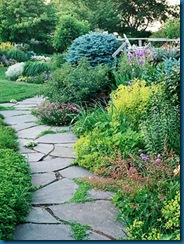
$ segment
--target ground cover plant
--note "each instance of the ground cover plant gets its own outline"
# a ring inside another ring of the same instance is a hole
[[[29,205],[31,198],[31,178],[28,164],[24,156],[17,153],[18,147],[17,137],[14,130],[6,125],[3,120],[3,115],[2,117],[0,113],[0,240],[9,240],[13,239],[12,233],[16,225],[23,221],[27,214],[29,210]]]

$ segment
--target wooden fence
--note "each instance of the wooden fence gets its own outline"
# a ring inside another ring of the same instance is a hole
[[[177,47],[178,50],[180,50],[180,38],[175,39],[163,38],[127,38],[125,34],[124,37],[125,38],[119,38],[116,40],[121,41],[123,42],[121,46],[112,54],[113,59],[114,58],[122,51],[123,51],[128,45],[130,49],[130,45],[131,47],[130,41],[137,41],[138,45],[136,45],[140,48],[144,47],[143,46],[143,42],[146,42],[148,46],[153,46],[153,42],[160,42],[169,43],[167,42],[175,43]]]

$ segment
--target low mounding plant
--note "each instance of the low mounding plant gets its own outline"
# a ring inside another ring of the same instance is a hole
[[[14,81],[17,80],[18,77],[23,74],[25,63],[23,62],[19,63],[17,63],[8,67],[8,69],[5,73],[5,76],[9,79]]]
[[[72,103],[76,104],[87,103],[93,103],[100,98],[104,97],[104,96],[108,95],[111,89],[111,85],[109,77],[108,78],[109,67],[100,65],[98,65],[95,67],[90,66],[89,62],[85,59],[81,59],[77,66],[72,65],[68,63],[63,64],[61,68],[56,70],[53,74],[51,79],[48,83],[48,88],[45,93],[49,100],[54,101],[58,101],[62,103]]]
[[[111,34],[106,34],[95,32],[92,33],[83,35],[74,40],[71,46],[69,47],[68,52],[66,58],[67,61],[73,64],[77,64],[82,57],[86,57],[89,61],[92,66],[94,66],[98,64],[103,64],[112,65],[113,61],[112,54],[117,50],[118,46],[118,42],[115,36]]]
[[[23,75],[28,76],[34,76],[38,74],[40,74],[44,72],[49,72],[50,70],[50,65],[47,63],[43,61],[37,61],[39,62],[35,61],[36,62],[32,61],[28,61],[27,63],[26,61],[24,68]]]
[[[14,130],[11,128],[5,127],[2,125],[0,125],[0,149],[5,149],[7,148],[12,149],[16,151],[18,149],[18,145],[17,140],[16,142],[17,136],[15,134]]]
[[[134,79],[131,85],[119,85],[119,86],[116,90],[111,93],[111,100],[109,106],[109,112],[113,111],[112,112],[112,116],[114,120],[120,120],[123,118],[128,120],[132,125],[136,125],[136,127],[138,127],[137,125],[140,120],[145,117],[145,113],[149,105],[150,98],[153,91],[157,88],[151,87],[146,86],[146,82],[140,80]]]
[[[27,214],[29,210],[31,197],[31,179],[29,166],[26,161],[25,157],[10,149],[0,149],[0,240],[9,240],[13,239],[12,231],[14,231],[15,226],[19,224],[24,221]]]
[[[47,101],[42,104],[38,106],[33,110],[33,114],[37,116],[43,123],[50,125],[69,125],[69,124],[74,122],[77,115],[78,115],[79,111],[79,107],[73,104],[68,104],[70,103],[64,104],[63,104],[57,101],[58,102],[53,102]]]
[[[17,61],[18,62],[24,62],[29,60],[29,55],[27,54],[23,51],[16,48],[13,49],[7,52],[7,54],[6,54],[8,59],[13,59]]]

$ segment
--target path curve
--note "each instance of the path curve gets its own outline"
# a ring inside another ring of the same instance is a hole
[[[76,240],[72,237],[73,231],[70,224],[74,222],[83,225],[88,225],[91,229],[86,231],[88,240],[116,240],[125,238],[124,231],[125,227],[120,223],[116,221],[118,210],[111,202],[113,194],[108,192],[93,190],[88,190],[87,198],[92,198],[94,201],[79,203],[72,203],[70,201],[79,187],[73,179],[83,177],[89,177],[94,174],[80,167],[71,165],[75,157],[73,145],[77,140],[76,136],[70,131],[69,127],[54,127],[36,124],[37,119],[31,114],[31,108],[43,102],[43,97],[34,97],[17,103],[13,105],[15,110],[1,111],[5,118],[5,122],[15,129],[17,133],[19,141],[19,152],[27,157],[30,166],[32,177],[32,185],[39,188],[33,194],[32,202],[30,212],[27,217],[25,223],[18,225],[14,232],[14,240]],[[38,145],[31,149],[24,146],[25,143],[31,140],[37,141]],[[53,134],[47,134],[42,136],[37,139],[37,135],[46,130],[59,131],[59,133]],[[4,106],[12,106],[12,104],[0,104]]]

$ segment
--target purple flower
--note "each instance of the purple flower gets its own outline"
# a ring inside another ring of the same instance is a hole
[[[143,154],[140,154],[141,159],[146,162],[147,161],[149,161],[149,157],[146,155],[142,153]]]
[[[156,160],[156,163],[160,163],[161,161],[160,157],[159,159],[158,157]]]

